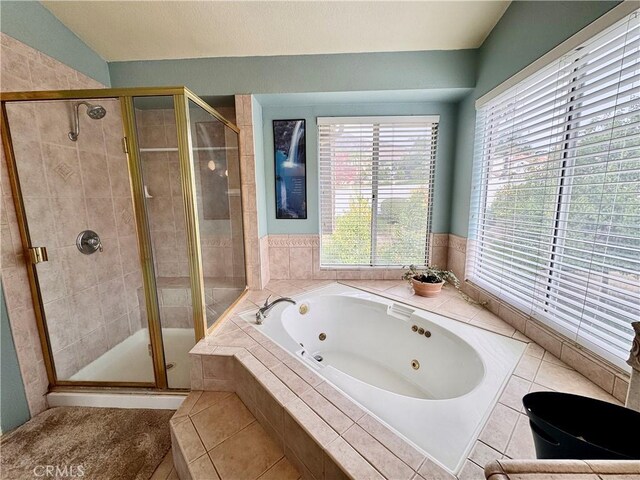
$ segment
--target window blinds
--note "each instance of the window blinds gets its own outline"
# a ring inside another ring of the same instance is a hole
[[[321,237],[320,262],[323,267],[426,265],[428,257],[428,240],[431,227],[431,211],[433,192],[438,122],[438,116],[413,116],[407,117],[318,118],[318,156],[319,160]]]
[[[478,285],[527,312],[607,359],[624,367],[633,335],[630,323],[640,318],[640,23],[636,12],[481,107],[477,113],[475,154],[467,268],[467,277]]]

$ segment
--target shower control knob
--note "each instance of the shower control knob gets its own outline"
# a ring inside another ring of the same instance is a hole
[[[99,235],[95,232],[91,230],[86,230],[81,232],[77,237],[76,241],[76,245],[79,251],[85,255],[89,255],[94,253],[97,251],[103,252],[103,247]]]

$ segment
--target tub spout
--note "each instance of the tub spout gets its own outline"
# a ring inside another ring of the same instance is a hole
[[[283,302],[287,302],[291,303],[295,305],[297,303],[293,299],[286,297],[279,298],[270,303],[269,302],[271,295],[269,295],[264,304],[258,311],[256,314],[256,324],[261,325],[266,317],[268,313],[271,309],[273,307],[277,304]]]

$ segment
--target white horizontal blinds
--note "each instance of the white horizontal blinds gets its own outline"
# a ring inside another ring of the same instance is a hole
[[[321,123],[318,118],[318,147],[320,190],[321,252],[320,265],[368,265],[371,261],[371,216],[373,133],[373,125],[367,125],[334,123]]]
[[[578,310],[582,313],[577,335],[598,349],[605,349],[622,358],[627,357],[632,336],[631,321],[640,319],[640,22],[635,14],[630,18],[585,47],[580,58],[581,65],[574,76],[573,89],[575,123],[570,136],[571,150],[567,152],[566,179],[566,195],[570,197],[561,215],[561,227],[566,230],[552,258],[556,279],[547,294],[549,304],[565,318]]]
[[[428,236],[430,232],[438,117],[377,117],[347,118],[318,118],[321,228],[321,266],[399,266],[411,264],[426,265],[428,257]]]
[[[549,324],[605,357],[623,366],[633,333],[629,323],[640,318],[640,25],[637,11],[561,59],[484,105],[478,112],[474,185],[470,231],[471,242],[467,270],[470,279]]]
[[[529,309],[536,277],[546,269],[546,261],[541,252],[544,245],[541,239],[549,239],[552,234],[552,221],[556,205],[557,177],[548,173],[560,165],[563,133],[561,112],[564,107],[562,98],[555,92],[568,82],[553,65],[512,89],[478,112],[477,139],[477,157],[475,165],[471,232],[472,246],[469,250],[467,275],[493,291],[498,290],[522,308]],[[538,123],[543,123],[548,133],[540,136]],[[528,121],[527,112],[532,112]],[[544,101],[544,108],[538,107]]]

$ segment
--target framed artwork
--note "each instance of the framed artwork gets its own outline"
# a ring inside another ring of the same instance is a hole
[[[276,215],[276,219],[307,219],[306,176],[306,128],[304,119],[295,119],[293,120],[273,120],[274,152]]]

